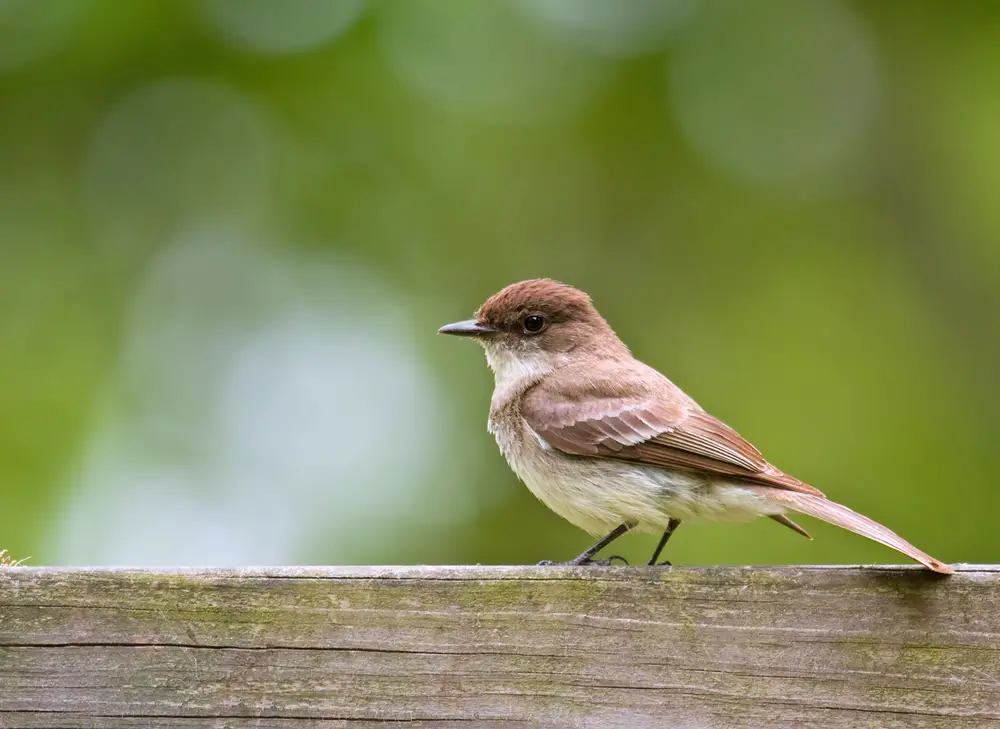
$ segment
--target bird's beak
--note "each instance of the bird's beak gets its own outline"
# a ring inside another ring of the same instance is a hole
[[[447,334],[459,336],[476,337],[489,335],[497,332],[498,330],[482,323],[475,319],[445,325],[438,330],[440,334]]]

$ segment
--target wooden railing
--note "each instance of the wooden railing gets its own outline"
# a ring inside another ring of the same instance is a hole
[[[964,566],[951,578],[910,567],[651,568],[469,567],[275,568],[233,570],[0,569],[0,727],[277,727],[291,729],[375,726],[466,727],[578,727],[711,729],[737,727],[911,727],[946,729],[1000,726],[1000,566]]]

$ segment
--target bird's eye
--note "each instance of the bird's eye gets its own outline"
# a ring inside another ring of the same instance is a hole
[[[528,315],[523,321],[523,328],[526,333],[539,333],[544,327],[546,322],[543,316],[537,315]]]

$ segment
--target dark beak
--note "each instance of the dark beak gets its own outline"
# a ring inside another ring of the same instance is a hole
[[[440,334],[446,334],[471,337],[483,336],[495,333],[499,331],[474,319],[473,319],[445,325],[438,330]]]

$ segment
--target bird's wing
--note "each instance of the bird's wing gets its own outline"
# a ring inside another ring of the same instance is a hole
[[[656,466],[729,476],[742,480],[799,492],[822,495],[818,490],[784,473],[768,463],[757,449],[726,424],[710,415],[662,375],[636,361],[625,365],[619,362],[608,361],[564,368],[548,375],[524,395],[521,411],[526,422],[544,443],[555,449],[574,455],[628,460]]]

